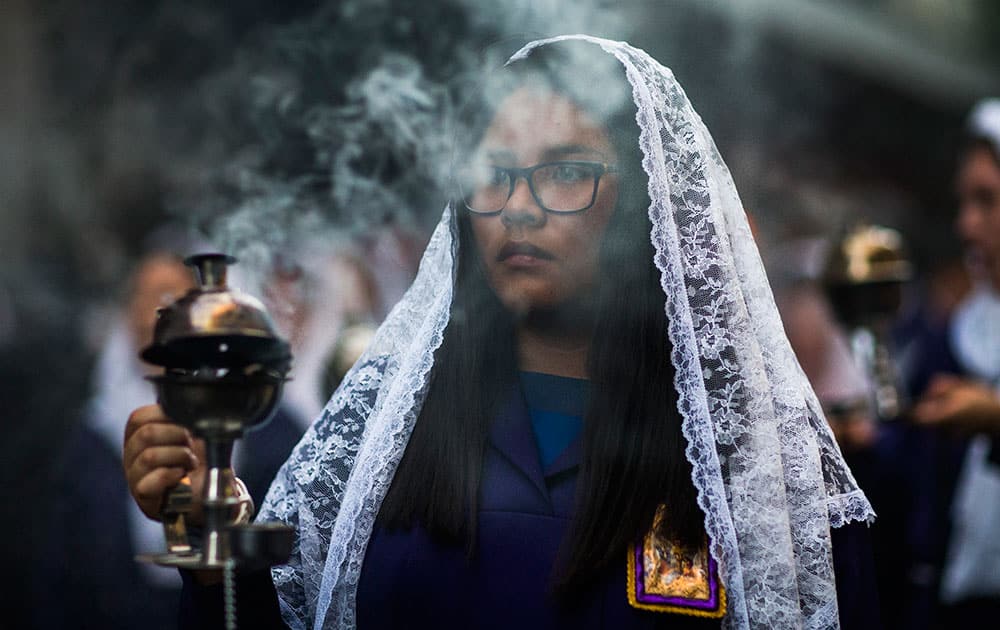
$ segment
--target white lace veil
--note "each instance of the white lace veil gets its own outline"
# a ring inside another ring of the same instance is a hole
[[[534,48],[567,39],[591,41],[624,65],[636,107],[644,169],[648,175],[652,240],[666,302],[680,411],[699,502],[728,594],[726,628],[836,628],[839,624],[829,528],[874,518],[873,510],[845,464],[816,399],[788,343],[737,192],[710,135],[670,71],[642,51],[623,43],[582,36],[568,36],[530,43],[512,57],[511,62],[527,57]],[[262,507],[261,520],[281,520],[298,528],[297,542],[289,565],[274,568],[273,575],[286,621],[294,628],[350,628],[356,625],[355,597],[362,564],[373,525],[421,407],[435,353],[449,319],[457,245],[452,210],[447,208],[431,239],[413,285],[381,326],[370,349],[357,363],[280,472]]]

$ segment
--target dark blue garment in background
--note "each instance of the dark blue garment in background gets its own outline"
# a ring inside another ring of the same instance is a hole
[[[164,630],[175,627],[180,590],[152,583],[141,570],[136,561],[129,521],[129,504],[132,500],[122,468],[121,452],[113,450],[103,437],[82,421],[73,428],[60,455],[60,467],[55,471],[58,500],[49,505],[45,518],[44,548],[37,550],[38,566],[32,567],[31,628],[39,630],[132,630]]]

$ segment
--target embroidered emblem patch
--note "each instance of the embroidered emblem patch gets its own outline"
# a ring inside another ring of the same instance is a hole
[[[664,506],[660,506],[657,511],[652,529],[645,535],[642,546],[634,544],[630,546],[628,555],[627,586],[629,604],[639,609],[712,618],[723,618],[726,609],[725,592],[718,575],[718,568],[707,547],[707,540],[698,548],[683,547],[671,541],[661,539],[655,533],[663,517]]]

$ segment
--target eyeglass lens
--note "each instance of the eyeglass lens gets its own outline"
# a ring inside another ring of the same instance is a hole
[[[529,170],[529,185],[536,198],[546,210],[568,212],[583,210],[593,203],[599,179],[598,165],[582,163],[563,162],[542,165]],[[497,212],[504,207],[513,191],[510,170],[501,167],[485,166],[474,171],[467,179],[463,188],[469,208],[478,212]]]

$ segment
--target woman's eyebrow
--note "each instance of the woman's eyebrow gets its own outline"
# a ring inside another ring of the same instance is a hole
[[[490,150],[486,151],[486,156],[489,160],[497,162],[516,162],[516,157],[514,153],[507,150],[498,149],[494,150]]]
[[[568,156],[579,156],[583,154],[588,154],[603,161],[607,159],[605,154],[595,147],[581,144],[568,144],[549,147],[541,153],[539,163],[563,159]],[[517,163],[517,157],[514,152],[504,149],[491,149],[485,151],[484,157],[491,162],[500,163]]]
[[[565,145],[560,145],[548,148],[542,154],[543,161],[547,161],[559,159],[570,155],[587,154],[592,154],[603,160],[605,159],[604,153],[598,149],[591,146],[576,144],[569,144]]]

